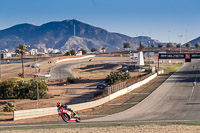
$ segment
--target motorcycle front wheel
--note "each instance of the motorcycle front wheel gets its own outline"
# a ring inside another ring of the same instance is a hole
[[[68,115],[64,113],[61,115],[61,116],[63,120],[67,123],[68,123],[70,119]]]

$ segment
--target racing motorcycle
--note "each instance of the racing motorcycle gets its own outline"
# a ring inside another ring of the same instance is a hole
[[[58,115],[62,117],[62,118],[66,123],[71,122],[80,122],[80,118],[74,111],[67,107],[67,105],[61,105],[58,101],[57,106]]]

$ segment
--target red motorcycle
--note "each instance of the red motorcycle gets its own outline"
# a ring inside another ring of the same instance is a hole
[[[71,122],[80,122],[80,118],[74,111],[67,107],[67,105],[61,105],[58,101],[57,106],[58,115],[62,117],[62,118],[66,123]]]

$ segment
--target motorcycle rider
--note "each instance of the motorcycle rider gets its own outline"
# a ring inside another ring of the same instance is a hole
[[[72,112],[72,117],[76,117],[76,112],[75,112],[70,108],[68,108],[68,106],[66,104],[62,105],[61,104],[59,101],[57,104],[57,107],[63,107],[63,108]]]

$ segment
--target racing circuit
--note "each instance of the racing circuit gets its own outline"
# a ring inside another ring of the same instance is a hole
[[[200,92],[199,84],[200,76],[200,72],[199,74],[200,69],[199,64],[200,64],[200,60],[192,60],[192,63],[185,63],[179,70],[169,77],[166,81],[144,100],[131,108],[122,112],[102,117],[85,120],[81,120],[81,124],[96,123],[123,122],[127,122],[148,121],[173,121],[196,120],[200,120],[200,96],[199,98]],[[60,122],[53,122],[49,121],[48,123],[22,124],[12,124],[7,126],[11,126],[38,125],[51,125],[58,124],[63,125],[62,119]],[[196,86],[192,86],[194,81],[196,81]],[[5,125],[1,125],[1,127],[5,127]]]

